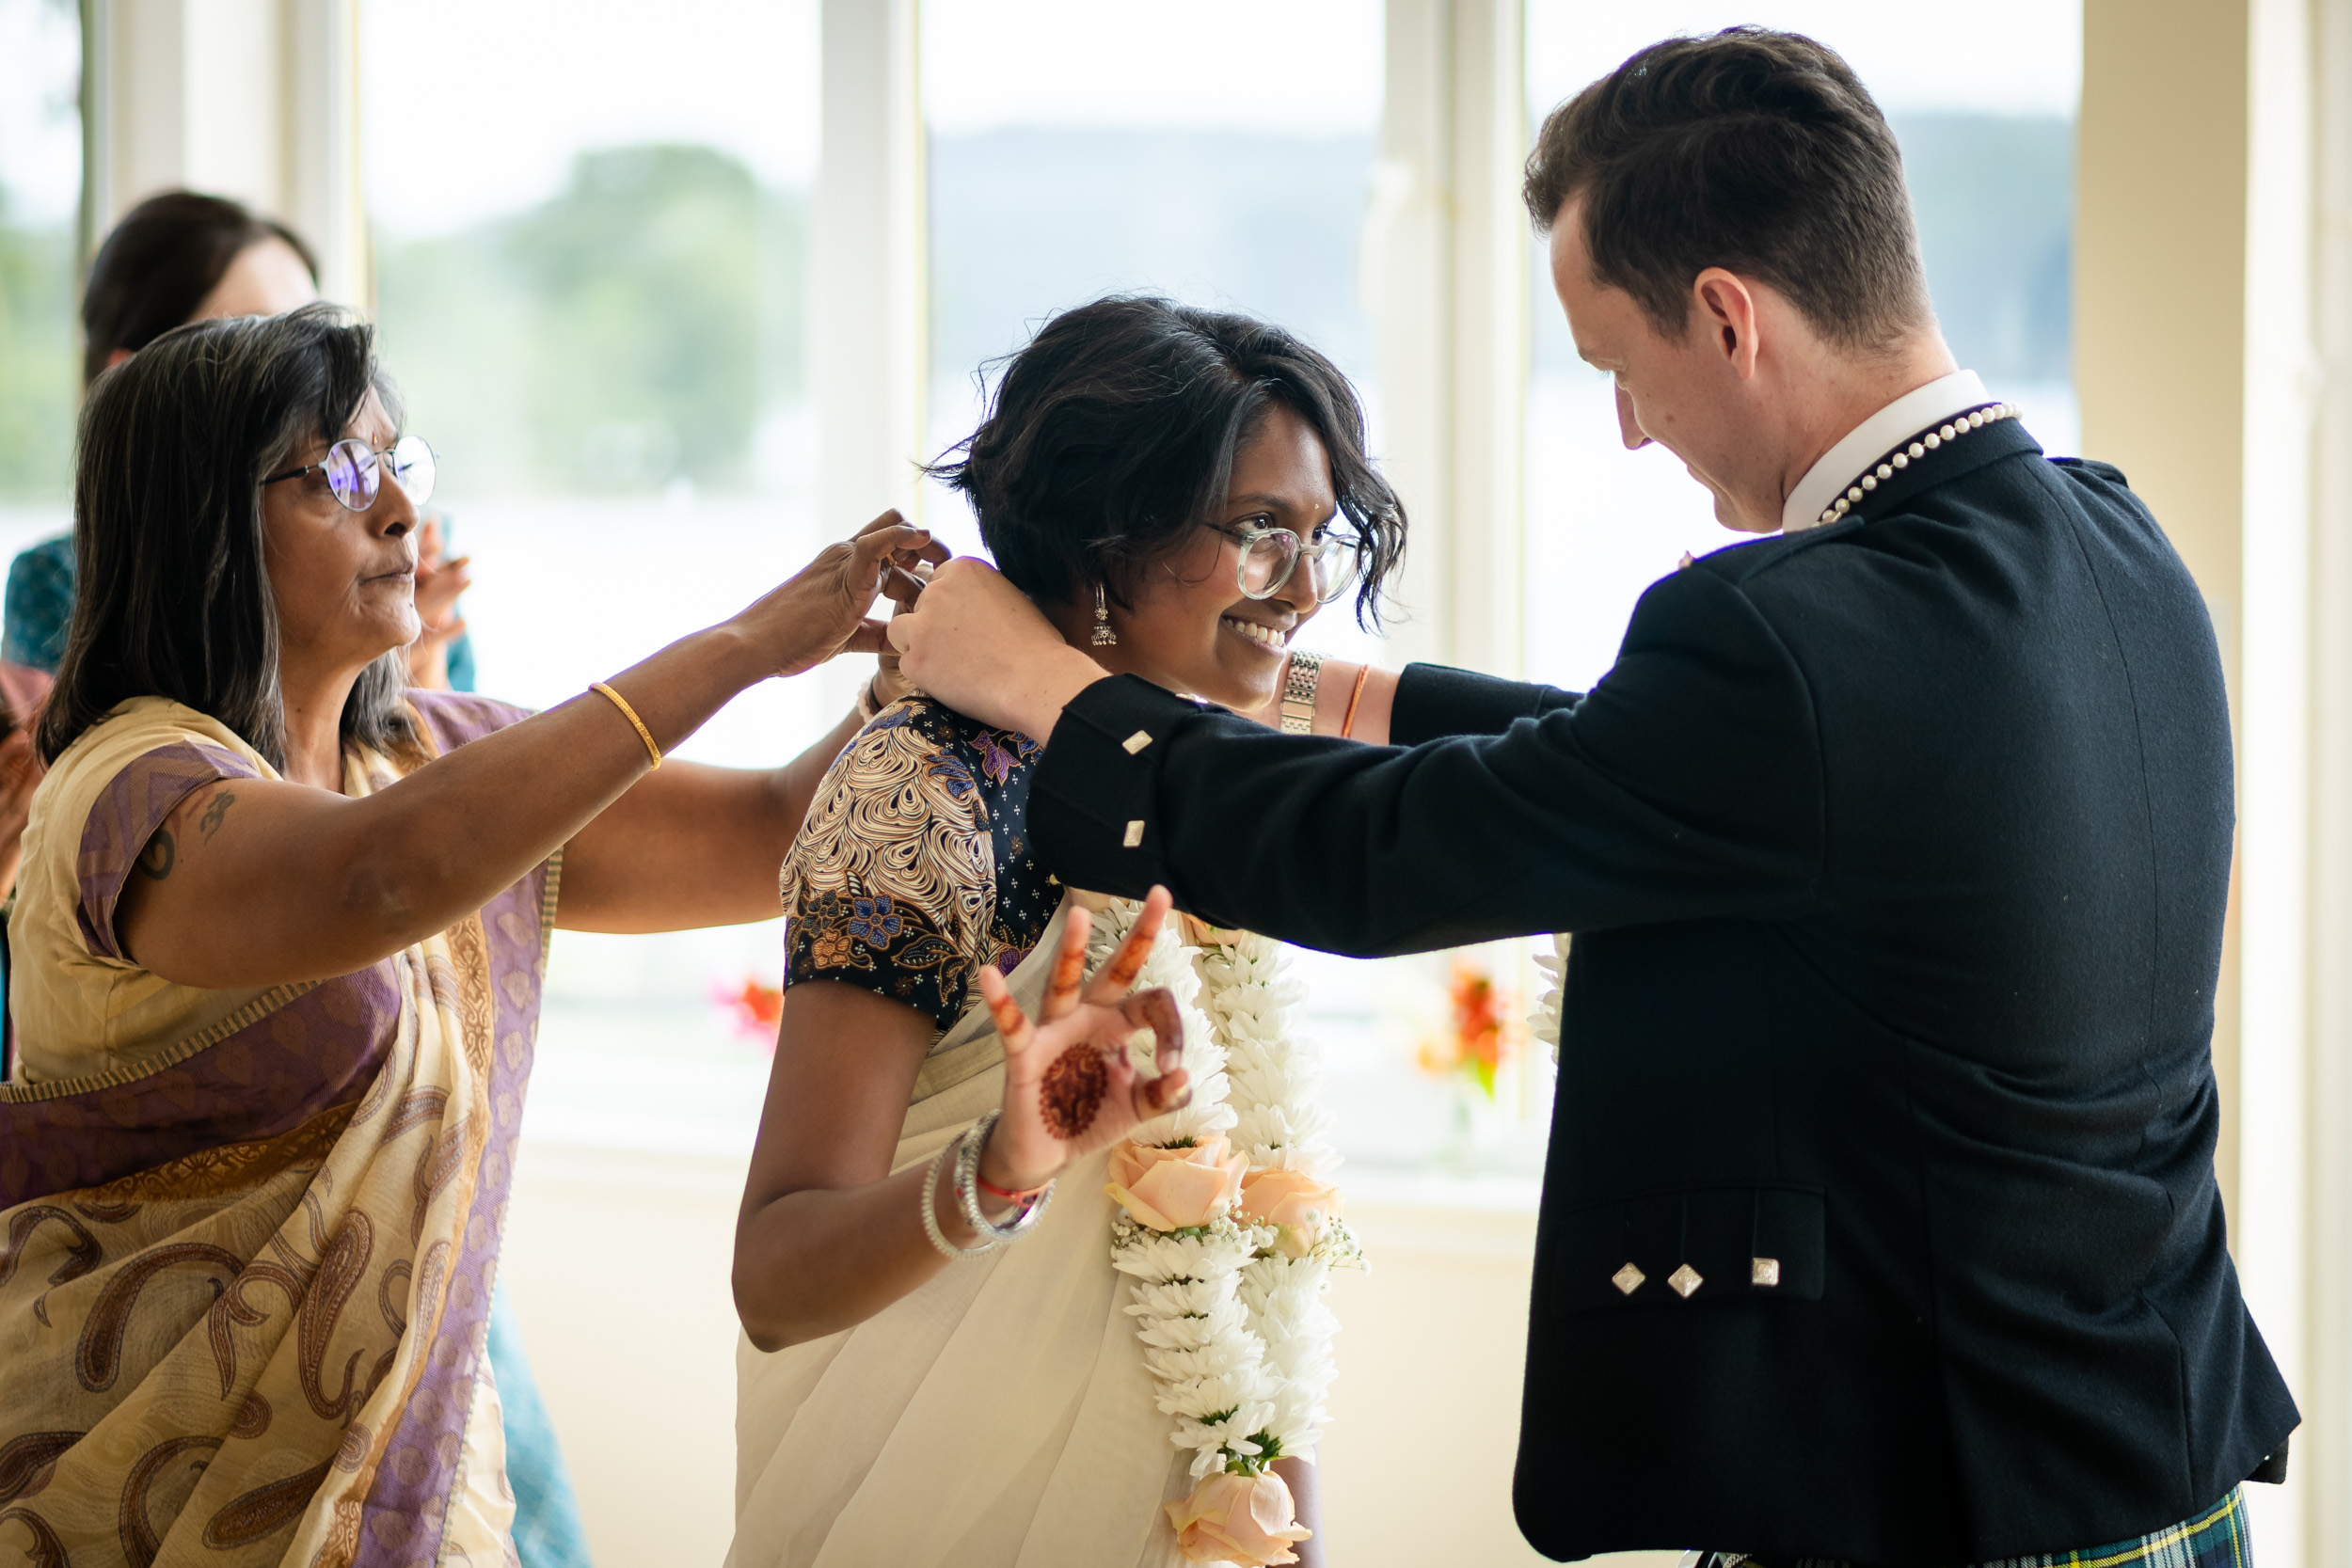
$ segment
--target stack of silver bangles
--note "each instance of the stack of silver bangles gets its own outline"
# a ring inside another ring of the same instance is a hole
[[[933,1246],[950,1259],[977,1257],[1032,1231],[1051,1202],[1054,1183],[1048,1182],[1041,1196],[1018,1212],[1007,1226],[992,1225],[981,1212],[977,1189],[979,1158],[1001,1112],[992,1109],[934,1155],[927,1167],[921,1196],[921,1213],[925,1232]],[[969,1248],[956,1246],[945,1236],[937,1217],[935,1197],[941,1166],[954,1156],[954,1193],[959,1208],[968,1226],[984,1240]]]

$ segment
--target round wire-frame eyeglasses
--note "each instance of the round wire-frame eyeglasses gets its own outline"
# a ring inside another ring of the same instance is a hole
[[[422,505],[432,494],[437,474],[437,459],[430,446],[420,436],[401,436],[389,448],[379,452],[363,440],[352,436],[333,443],[321,462],[289,469],[260,481],[263,486],[323,470],[335,499],[350,512],[366,512],[379,496],[384,471],[388,469],[413,505]]]

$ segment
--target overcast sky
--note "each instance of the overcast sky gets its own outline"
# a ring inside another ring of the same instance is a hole
[[[400,0],[366,8],[371,198],[378,221],[394,233],[445,230],[546,196],[580,148],[660,137],[710,142],[736,151],[771,183],[806,183],[818,158],[814,0]],[[925,115],[935,134],[962,135],[1009,124],[1248,129],[1281,135],[1365,134],[1376,127],[1381,99],[1381,6],[1377,0],[925,0]],[[1962,24],[1947,0],[1777,0],[1756,8],[1673,0],[1530,0],[1528,32],[1530,103],[1539,111],[1658,37],[1754,20],[1812,32],[1842,50],[1889,109],[1958,108],[2072,115],[2079,89],[2079,7],[2075,0],[1972,0]]]
[[[580,149],[656,139],[705,142],[733,150],[772,185],[806,184],[818,155],[816,0],[373,0],[362,8],[370,200],[377,222],[395,235],[449,230],[546,197]],[[1250,129],[1281,135],[1365,134],[1378,122],[1381,69],[1380,0],[924,0],[926,115],[935,134],[961,135],[1008,124]],[[1538,112],[1658,37],[1751,20],[1808,31],[1841,50],[1891,111],[1953,107],[2071,116],[2079,93],[2079,0],[1975,0],[1962,10],[1942,0],[1771,0],[1750,7],[1668,0],[1528,0],[1529,103]],[[72,10],[50,0],[0,0],[0,176],[21,215],[61,222],[71,216],[78,188],[78,132],[72,112],[75,47]]]
[[[77,212],[80,190],[80,131],[77,107],[79,48],[74,9],[52,0],[0,0],[0,186],[6,186],[10,213],[17,221],[48,226],[70,225]]]
[[[1963,8],[1917,0],[1770,0],[1745,5],[1663,0],[1528,0],[1529,99],[1536,114],[1611,69],[1638,48],[1667,36],[1752,22],[1805,33],[1839,51],[1889,112],[1961,109],[2073,117],[2078,101],[2081,71],[2080,0],[1972,0]]]

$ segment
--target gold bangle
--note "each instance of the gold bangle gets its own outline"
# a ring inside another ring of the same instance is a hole
[[[592,685],[591,689],[608,698],[628,721],[638,733],[649,755],[653,768],[657,769],[662,765],[663,757],[647,727],[630,705],[609,684],[598,682]]]

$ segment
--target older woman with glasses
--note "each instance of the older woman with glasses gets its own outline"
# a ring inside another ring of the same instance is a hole
[[[877,587],[940,551],[888,515],[743,610],[535,717],[481,697],[405,689],[401,651],[415,636],[416,508],[433,483],[430,449],[403,433],[366,327],[325,306],[282,316],[199,323],[165,335],[96,383],[83,416],[76,498],[82,591],[39,741],[52,770],[35,800],[13,920],[21,1056],[0,1102],[0,1532],[36,1562],[193,1560],[226,1565],[511,1560],[497,1392],[481,1353],[551,928],[650,931],[764,919],[779,913],[775,870],[851,720],[790,766],[762,773],[663,762],[663,755],[741,689],[878,643]]]

